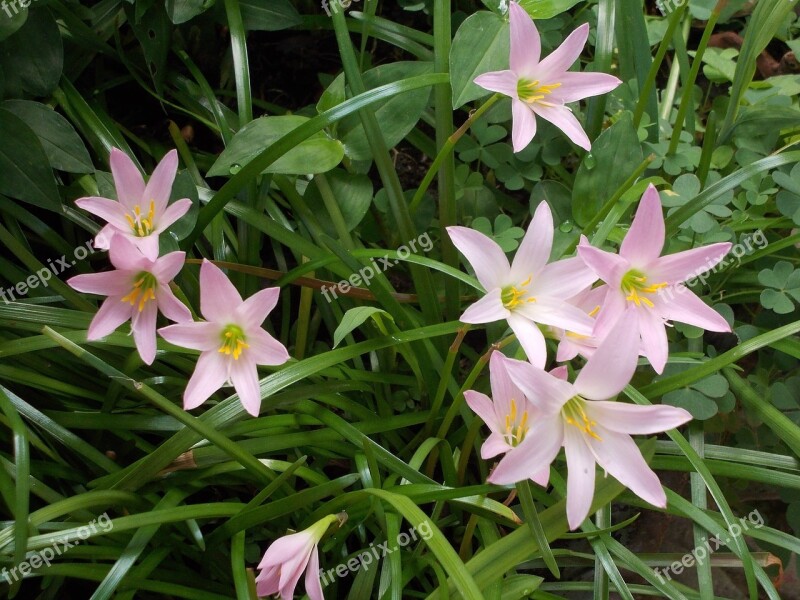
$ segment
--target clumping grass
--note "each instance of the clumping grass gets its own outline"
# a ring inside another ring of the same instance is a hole
[[[190,0],[4,1],[0,5],[0,426],[0,591],[5,598],[250,599],[266,596],[359,599],[798,598],[797,554],[800,550],[800,81],[795,54],[800,48],[797,0],[637,1],[629,0],[358,0]]]

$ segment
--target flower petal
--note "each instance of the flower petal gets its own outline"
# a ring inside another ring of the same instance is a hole
[[[474,390],[465,390],[464,395],[465,399],[469,407],[489,428],[493,432],[498,431],[499,422],[494,406],[493,402],[489,397],[482,393]]]
[[[535,113],[559,128],[574,143],[587,151],[591,149],[591,142],[577,119],[574,115],[571,110],[563,106],[557,105],[545,105],[541,103],[536,103],[531,106]]]
[[[619,254],[623,257],[635,268],[644,269],[660,256],[663,249],[665,237],[665,227],[660,198],[654,185],[650,184],[642,197],[630,228],[621,244]]]
[[[518,78],[516,74],[509,70],[488,72],[478,76],[474,79],[474,83],[481,87],[490,91],[501,93],[516,100],[518,96],[517,88],[518,84]]]
[[[266,331],[260,328],[256,328],[247,332],[247,342],[250,346],[245,351],[252,361],[259,365],[263,365],[274,366],[283,364],[290,359],[288,351],[282,344]]]
[[[724,332],[730,332],[731,328],[727,321],[717,312],[686,287],[681,285],[669,287],[667,292],[658,296],[661,300],[657,306],[663,318],[689,324],[709,331]]]
[[[125,217],[127,214],[122,204],[113,200],[99,197],[85,197],[75,201],[75,204],[82,209],[101,218],[121,231],[130,231],[130,226]]]
[[[541,40],[537,29],[533,20],[521,5],[516,2],[511,2],[509,7],[510,29],[510,68],[520,77],[532,78],[537,72],[541,53]]]
[[[526,148],[531,142],[535,136],[537,129],[536,117],[534,112],[529,105],[517,99],[512,99],[512,144],[514,153],[520,152]]]
[[[508,325],[512,329],[524,351],[529,362],[539,368],[544,368],[547,360],[547,350],[545,340],[541,331],[534,322],[521,314],[517,313],[511,313],[507,318]]]
[[[189,199],[180,199],[168,205],[158,219],[156,223],[156,231],[161,232],[165,231],[176,221],[185,215],[192,208],[192,201]]]
[[[158,258],[159,250],[159,240],[158,233],[154,232],[147,236],[140,237],[131,236],[127,239],[131,239],[142,254],[150,260],[154,261]]]
[[[177,323],[192,322],[192,315],[190,311],[173,293],[168,285],[161,285],[156,292],[156,298],[160,312],[168,319]]]
[[[506,441],[500,433],[492,432],[481,447],[481,458],[487,460],[507,452],[513,448]]]
[[[132,323],[131,328],[138,352],[143,361],[148,365],[152,364],[155,358],[156,352],[156,319],[158,311],[158,307],[157,302],[147,301],[141,310],[133,310]]]
[[[554,229],[552,213],[547,202],[541,201],[536,209],[531,222],[511,264],[511,272],[510,277],[513,283],[519,284],[537,277],[548,262],[552,248]]]
[[[231,364],[231,380],[242,404],[246,411],[252,416],[257,417],[260,411],[261,401],[261,396],[256,363],[244,353],[238,360],[233,360]]]
[[[578,101],[582,99],[607,93],[617,87],[622,83],[620,79],[609,74],[590,72],[565,72],[557,78],[561,86],[553,91],[547,99],[558,104],[564,104]]]
[[[563,438],[563,428],[559,417],[542,418],[534,423],[525,438],[520,445],[507,453],[487,479],[488,482],[500,485],[507,485],[528,479],[538,474],[555,459],[562,444]]]
[[[189,322],[187,323],[181,323],[160,328],[158,332],[166,341],[177,346],[202,351],[216,351],[221,347],[222,341],[221,327],[218,323],[210,322]]]
[[[589,32],[589,24],[585,23],[573,31],[561,45],[545,58],[540,61],[538,72],[538,77],[544,83],[560,82],[563,75],[579,58],[588,38]]]
[[[642,406],[616,401],[593,401],[586,403],[585,408],[587,415],[607,429],[612,431],[631,435],[640,434],[646,435],[664,432],[684,424],[692,420],[692,415],[687,411],[681,408],[664,405]]]
[[[155,168],[146,186],[142,197],[143,209],[148,205],[150,201],[154,201],[156,210],[156,215],[161,215],[166,208],[171,194],[173,184],[177,173],[178,161],[177,150],[173,149],[166,154]]]
[[[722,260],[732,247],[731,243],[726,242],[708,245],[661,257],[656,260],[649,268],[649,275],[655,281],[659,282],[663,281],[669,284],[680,283],[695,276],[708,272],[718,263]]]
[[[446,229],[453,243],[474,269],[477,278],[486,291],[490,291],[494,288],[501,287],[507,283],[510,267],[505,254],[496,242],[479,232],[465,227],[451,226]]]
[[[228,357],[214,350],[201,353],[194,371],[188,382],[184,395],[184,410],[191,410],[203,404],[210,396],[224,385],[228,377],[228,367],[227,363]],[[173,327],[183,327],[183,325],[174,325]]]
[[[134,206],[141,203],[145,188],[144,180],[138,168],[129,156],[125,153],[117,148],[113,148],[110,155],[110,165],[115,185],[118,198],[123,207],[132,211]]]
[[[465,323],[478,324],[489,323],[509,318],[510,311],[503,306],[501,298],[501,288],[494,288],[482,298],[471,305],[465,310],[459,320]]]
[[[131,318],[132,314],[130,304],[121,300],[121,296],[109,296],[103,303],[91,322],[87,332],[87,339],[91,341],[105,337]]]
[[[135,274],[140,271],[146,271],[150,272],[154,265],[153,261],[144,256],[137,245],[130,241],[129,237],[125,234],[119,234],[112,237],[109,250],[109,259],[113,266],[122,271],[132,272]]]
[[[644,308],[638,311],[639,320],[639,329],[641,333],[642,347],[642,352],[648,359],[654,369],[658,374],[662,374],[668,358],[668,342],[664,323],[662,318],[653,311]]]
[[[200,294],[201,312],[208,321],[227,321],[232,318],[236,310],[242,303],[242,298],[236,289],[221,269],[209,261],[204,259],[200,271]]]
[[[93,244],[95,249],[105,250],[109,249],[112,237],[119,231],[117,228],[110,224],[105,224],[96,235]]]
[[[597,276],[580,257],[574,257],[564,259],[545,265],[538,278],[533,281],[529,292],[534,296],[541,293],[553,298],[570,298],[580,293],[590,286],[597,280]]]
[[[256,582],[257,594],[259,598],[263,598],[277,594],[279,590],[280,571],[280,567],[276,565],[263,569],[256,578]]]
[[[583,238],[582,242],[578,245],[577,250],[579,256],[596,275],[613,289],[620,290],[621,281],[623,276],[630,268],[629,262],[624,258],[616,254],[599,249],[592,246]]]
[[[152,273],[163,286],[173,280],[183,267],[185,262],[185,252],[176,251],[165,255],[156,260],[155,264],[152,269]]]
[[[531,476],[530,479],[539,485],[546,488],[548,486],[550,475],[550,466],[544,468],[540,471]]]
[[[319,553],[316,544],[311,553],[309,562],[306,568],[305,583],[305,590],[310,600],[324,600],[324,597],[320,580]]]
[[[494,351],[490,358],[490,379],[492,394],[492,402],[496,419],[497,429],[502,428],[505,424],[505,417],[511,413],[511,399],[515,400],[518,404],[518,408],[520,412],[525,409],[519,404],[528,402],[521,390],[513,383],[506,369],[506,365],[505,356],[499,351]]]
[[[283,536],[274,541],[268,548],[258,566],[258,569],[264,569],[268,567],[280,565],[287,562],[288,560],[299,556],[304,557],[309,554],[314,544],[314,539],[306,529],[299,532]]]
[[[579,395],[594,400],[604,400],[612,397],[619,393],[630,381],[636,368],[639,354],[639,330],[637,326],[637,310],[629,309],[619,320],[587,362],[576,379],[574,385]]]
[[[587,443],[584,435],[576,427],[564,426],[564,444],[568,470],[567,483],[567,516],[570,530],[576,530],[586,518],[591,507],[594,494],[595,482],[595,458]]]
[[[561,328],[582,335],[591,335],[594,325],[594,319],[582,310],[560,299],[543,296],[538,296],[535,302],[522,304],[515,311],[535,322]]]
[[[635,442],[628,435],[616,433],[601,426],[596,426],[595,431],[602,441],[593,438],[587,439],[596,458],[601,467],[638,496],[653,505],[662,508],[666,507],[667,502],[665,493],[656,474],[648,466]]]
[[[123,296],[130,292],[133,284],[131,274],[120,270],[115,270],[106,272],[87,274],[83,274],[72,277],[66,283],[79,292],[95,294],[107,296]]]
[[[245,329],[256,328],[260,328],[266,318],[276,305],[280,295],[280,288],[273,287],[264,289],[252,295],[239,306],[236,310],[237,322],[240,322]]]
[[[529,400],[533,404],[545,415],[558,415],[566,402],[576,394],[574,386],[527,362],[504,358],[509,376]]]

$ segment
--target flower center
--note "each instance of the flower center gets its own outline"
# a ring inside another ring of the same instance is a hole
[[[591,429],[598,424],[589,418],[585,411],[585,400],[579,396],[573,396],[563,407],[561,413],[567,424],[577,427],[583,433],[590,436],[599,441],[603,440]]]
[[[505,430],[504,437],[506,442],[514,448],[522,442],[529,429],[528,422],[529,415],[527,409],[518,415],[517,407],[515,399],[511,399],[510,406],[510,413],[505,416]]]
[[[152,273],[146,272],[140,272],[136,277],[131,292],[120,300],[124,302],[129,302],[133,307],[138,301],[139,305],[138,309],[141,313],[149,300],[155,300],[155,290],[158,286],[158,282],[156,278]]]
[[[566,331],[566,336],[573,339],[578,340],[582,340],[589,339],[591,336],[580,334],[570,331]],[[589,317],[594,317],[600,312],[601,306],[597,304],[591,311],[587,313]]]
[[[138,237],[144,237],[151,234],[154,229],[155,202],[151,199],[148,212],[146,216],[142,215],[140,205],[134,205],[133,214],[126,214],[125,216],[131,228],[134,235]]]
[[[658,293],[660,289],[669,285],[665,282],[657,283],[648,285],[647,277],[640,271],[632,269],[623,276],[621,282],[621,289],[627,295],[626,300],[632,302],[638,307],[644,305],[650,308],[654,307],[653,303],[646,295]]]
[[[531,81],[523,78],[518,80],[517,87],[517,93],[520,100],[529,104],[532,104],[542,100],[554,90],[560,87],[562,83],[542,84],[537,80]]]
[[[512,310],[524,302],[534,302],[537,300],[533,297],[526,297],[528,293],[527,286],[531,283],[532,277],[530,277],[518,286],[507,286],[501,290],[501,300],[505,308]]]
[[[222,343],[218,352],[228,355],[232,355],[235,361],[238,359],[244,349],[250,346],[245,342],[246,338],[242,329],[238,325],[230,324],[223,329],[222,336]]]

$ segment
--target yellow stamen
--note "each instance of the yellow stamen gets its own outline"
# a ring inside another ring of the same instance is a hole
[[[657,283],[648,285],[647,277],[639,271],[632,269],[622,277],[621,288],[626,295],[626,300],[633,303],[638,307],[644,306],[650,308],[654,308],[654,303],[646,296],[649,294],[657,294],[659,290],[669,285],[665,282]]]
[[[249,348],[249,346],[245,341],[245,337],[244,333],[240,327],[231,323],[223,330],[222,343],[217,352],[233,357],[237,361],[244,349]]]
[[[504,437],[507,443],[512,446],[516,446],[520,444],[529,430],[528,422],[529,414],[526,409],[519,416],[515,398],[511,400],[509,413],[505,417],[505,430]]]
[[[150,273],[146,272],[142,272],[137,275],[130,293],[121,298],[121,301],[128,302],[132,307],[138,303],[138,311],[142,313],[148,301],[152,300],[156,300],[155,291],[158,283],[155,277]]]
[[[125,217],[131,228],[135,236],[140,237],[144,237],[150,235],[155,228],[154,224],[155,212],[155,202],[151,199],[147,216],[143,216],[140,205],[135,205],[133,209],[133,215],[126,214]]]
[[[599,441],[603,441],[592,428],[597,425],[596,421],[590,419],[585,412],[585,400],[579,396],[575,396],[566,403],[562,409],[562,415],[566,423],[577,428],[583,433]]]
[[[508,286],[501,291],[501,300],[505,308],[512,310],[524,302],[530,303],[536,301],[536,297],[526,297],[528,293],[526,288],[532,282],[532,276],[530,276],[518,286]]]
[[[540,102],[548,95],[561,86],[561,83],[541,84],[539,80],[530,81],[525,79],[519,79],[517,86],[517,93],[520,100],[529,104]]]

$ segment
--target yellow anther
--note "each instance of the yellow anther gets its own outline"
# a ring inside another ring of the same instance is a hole
[[[234,360],[238,360],[243,350],[250,347],[245,341],[245,337],[241,328],[232,324],[227,326],[223,332],[221,345],[217,352],[232,356]]]
[[[150,200],[149,209],[146,217],[142,214],[140,205],[135,205],[133,209],[133,215],[126,214],[125,217],[135,236],[140,237],[144,237],[151,234],[154,230],[155,206],[154,200]]]

